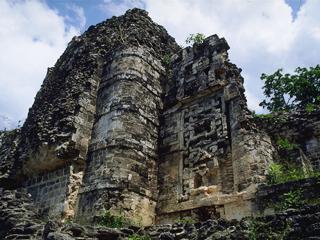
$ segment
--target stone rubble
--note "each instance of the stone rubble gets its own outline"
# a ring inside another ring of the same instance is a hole
[[[320,170],[320,111],[307,112],[303,110],[285,113],[277,113],[265,118],[254,117],[247,107],[241,70],[228,59],[229,46],[226,39],[213,35],[182,50],[164,28],[153,22],[146,11],[138,9],[130,9],[122,16],[110,19],[91,27],[79,37],[74,37],[53,68],[49,68],[41,88],[22,128],[8,132],[0,132],[0,239],[127,239],[135,233],[150,235],[152,239],[268,239],[319,239],[319,204],[268,216],[260,207],[263,202],[276,201],[281,194],[298,189],[304,189],[305,197],[318,199],[319,180],[311,179],[272,186],[265,186],[270,163],[281,162],[284,155],[300,166],[312,170]],[[131,227],[120,229],[112,229],[96,225],[95,220],[105,212],[128,219],[133,224],[144,228]],[[287,139],[297,147],[291,151],[282,151],[277,144],[279,138]],[[176,223],[191,217],[197,224]],[[264,231],[255,229],[251,222],[256,222]]]
[[[130,226],[126,228],[115,229],[99,226],[80,225],[76,223],[63,223],[51,220],[46,220],[37,213],[29,194],[24,191],[18,190],[6,190],[0,189],[0,239],[9,240],[27,239],[40,240],[121,240],[130,239],[130,236],[147,236],[153,240],[227,240],[268,239],[319,239],[320,233],[320,205],[306,206],[298,210],[292,209],[273,215],[253,219],[251,218],[245,218],[240,221],[235,220],[229,221],[222,219],[210,219],[202,222],[192,223],[187,223],[179,222],[172,224],[157,225],[141,228]],[[253,224],[257,224],[255,228]]]

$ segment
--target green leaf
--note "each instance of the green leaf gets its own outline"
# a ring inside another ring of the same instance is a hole
[[[307,68],[303,68],[299,67],[295,69],[295,73],[293,74],[286,73],[284,74],[282,69],[279,69],[272,74],[269,75],[264,73],[261,76],[261,80],[263,80],[264,84],[263,88],[266,99],[261,102],[260,105],[265,108],[272,112],[279,111],[288,110],[296,108],[306,108],[307,104],[311,104],[320,105],[320,65],[316,65],[318,66]],[[310,106],[308,109],[311,110]]]

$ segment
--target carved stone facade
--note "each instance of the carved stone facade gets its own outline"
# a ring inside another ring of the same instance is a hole
[[[58,219],[74,218],[79,222],[90,222],[107,210],[114,214],[122,214],[136,224],[151,225],[157,222],[172,222],[181,217],[190,216],[203,220],[216,216],[231,219],[257,214],[255,203],[255,194],[257,185],[264,182],[269,164],[274,160],[275,150],[272,132],[254,122],[246,104],[241,70],[229,62],[227,51],[229,47],[225,40],[214,35],[205,39],[203,43],[181,49],[162,27],[153,23],[144,10],[132,9],[123,16],[113,18],[90,28],[82,36],[74,38],[54,67],[50,68],[21,131],[0,135],[0,189],[22,188],[27,190],[42,213]],[[296,139],[299,134],[307,134],[303,153],[309,157],[316,169],[319,165],[319,126],[319,116],[317,112],[306,131],[294,130],[290,136]]]
[[[172,57],[172,71],[169,75],[165,86],[164,109],[162,116],[159,168],[159,183],[158,217],[159,221],[166,221],[171,218],[190,213],[200,218],[202,213],[195,210],[204,206],[210,206],[211,214],[232,218],[244,216],[252,212],[251,203],[246,200],[254,191],[254,184],[264,181],[265,171],[272,160],[272,148],[270,139],[262,133],[254,132],[252,125],[248,120],[249,113],[247,109],[243,86],[243,80],[237,67],[229,62],[227,51],[229,47],[225,40],[215,35],[206,39],[202,44],[187,48]],[[234,204],[243,206],[237,209]],[[264,155],[258,154],[264,151]]]

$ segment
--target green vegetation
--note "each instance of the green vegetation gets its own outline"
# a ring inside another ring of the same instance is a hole
[[[273,115],[271,114],[258,114],[253,111],[252,114],[253,112],[253,117],[257,119],[272,119],[273,117]]]
[[[173,72],[172,68],[170,68],[171,63],[172,65],[171,59],[171,55],[167,54],[162,57],[162,61],[166,68],[166,75],[168,79],[171,79],[173,76]]]
[[[249,223],[248,230],[248,239],[251,240],[257,240],[261,239],[270,240],[281,240],[286,239],[286,237],[289,233],[291,231],[291,227],[289,223],[286,221],[283,223],[279,223],[282,225],[279,225],[277,231],[271,227],[272,222],[264,222],[260,221],[257,219],[252,219]]]
[[[185,42],[187,43],[185,44],[191,45],[196,44],[194,43],[199,44],[203,43],[203,42],[205,39],[206,38],[204,34],[200,33],[195,33],[197,34],[190,34],[188,38],[187,38]]]
[[[130,225],[132,225],[131,221],[123,216],[119,216],[111,214],[109,211],[104,211],[103,214],[97,217],[97,221],[98,225],[99,225],[112,228],[119,228],[124,227]]]
[[[294,165],[274,163],[270,165],[268,174],[267,176],[268,184],[271,185],[284,183],[292,181],[295,181],[312,177],[320,177],[320,171],[315,171],[310,173],[306,173],[301,167],[299,168]],[[299,208],[306,204],[320,204],[320,198],[308,199],[304,199],[302,190],[298,189],[299,190],[293,190],[286,193],[280,196],[278,201],[275,203],[266,204],[277,211],[282,211],[291,208]]]
[[[137,234],[133,234],[133,235],[128,236],[128,240],[151,240],[151,238],[149,236],[145,235],[142,236]]]
[[[292,191],[287,192],[289,193],[284,193],[280,198],[278,202],[273,205],[273,208],[277,211],[282,211],[291,208],[297,209],[301,207],[305,204],[305,201],[303,196],[303,192],[300,190],[296,190]]]
[[[308,113],[311,113],[315,111],[316,109],[316,105],[311,103],[307,103],[309,104],[306,104],[305,109]]]
[[[73,223],[73,219],[72,218],[68,218],[64,220],[64,223],[67,225],[69,225]]]
[[[286,150],[290,151],[296,149],[298,146],[296,144],[290,143],[288,139],[286,138],[281,138],[279,137],[276,143],[277,143],[278,147],[282,150]]]
[[[305,205],[316,205],[320,204],[320,199],[319,197],[311,198],[305,198],[303,195],[303,191],[300,189],[296,190],[293,190],[283,194],[280,196],[278,201],[274,203],[273,203],[266,204],[277,212],[283,211],[291,208],[295,209],[299,209]]]
[[[196,222],[196,220],[194,218],[190,217],[183,217],[183,218],[176,220],[175,223],[191,224],[195,224]]]
[[[248,234],[249,240],[256,240],[260,239],[258,235],[262,233],[262,231],[269,233],[271,233],[272,231],[271,227],[267,224],[269,223],[264,223],[254,219],[252,219],[249,223]],[[271,234],[267,234],[269,235]]]
[[[301,168],[296,168],[298,167],[288,165],[286,166],[281,164],[273,163],[272,163],[269,168],[268,176],[268,182],[270,185],[275,184],[286,183],[284,182],[294,181],[306,178],[305,174]]]
[[[252,111],[252,115],[254,119],[261,120],[267,120],[268,122],[277,123],[284,123],[288,120],[286,120],[286,115],[278,114],[284,111],[278,111],[277,114],[270,113],[264,114],[258,114],[254,112],[256,111]]]
[[[263,74],[262,73],[261,78],[264,82],[264,94],[267,99],[261,102],[260,106],[266,108],[271,112],[287,110],[293,109],[298,107],[300,108],[304,108],[308,111],[312,111],[315,107],[320,105],[320,65],[316,65],[318,66],[307,68],[303,68],[297,67],[294,74],[283,73],[283,69],[279,69],[271,75]]]
[[[287,180],[285,176],[284,178],[284,170],[282,164],[272,163],[269,168],[268,174],[267,176],[268,182],[270,185],[275,184],[281,183],[285,180]]]
[[[270,185],[283,183],[291,181],[295,181],[307,178],[314,177],[318,177],[320,176],[320,172],[318,171],[314,171],[310,173],[305,173],[301,167],[300,168],[294,165],[286,164],[272,163],[269,168],[267,178],[269,186]]]
[[[259,222],[255,222],[257,221],[252,220],[249,225],[248,232],[248,234],[249,240],[254,240],[258,239],[259,228],[261,228],[261,226],[257,223],[261,223]]]
[[[168,66],[169,65],[171,64],[171,56],[168,54],[167,54],[163,56],[162,60],[164,64]]]

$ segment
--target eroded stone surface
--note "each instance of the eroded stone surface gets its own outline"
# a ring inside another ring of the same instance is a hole
[[[12,144],[10,138],[5,140],[15,148],[6,148],[5,144],[0,144],[4,152],[1,162],[2,182],[10,182],[27,188],[41,211],[58,218],[62,217],[74,216],[80,186],[87,159],[91,159],[98,150],[91,150],[87,158],[89,144],[91,149],[100,144],[104,141],[105,131],[114,127],[108,124],[107,118],[112,118],[124,111],[130,112],[121,119],[127,123],[123,131],[131,130],[131,141],[124,136],[117,135],[118,131],[114,131],[114,138],[108,139],[120,141],[123,147],[137,145],[136,141],[140,141],[139,146],[133,148],[133,154],[128,149],[127,156],[121,154],[122,148],[114,149],[115,156],[124,158],[118,167],[130,170],[132,167],[133,177],[132,189],[137,189],[140,183],[142,190],[133,190],[148,196],[154,206],[155,198],[150,196],[156,193],[156,169],[158,112],[161,107],[160,97],[162,90],[160,83],[160,76],[164,70],[161,62],[163,55],[170,55],[179,49],[173,38],[168,35],[164,28],[152,22],[145,11],[137,9],[129,10],[124,16],[112,18],[96,26],[92,26],[82,36],[74,38],[53,68],[48,69],[47,75],[23,126],[17,143]],[[104,106],[106,94],[114,94],[113,105]],[[97,175],[92,177],[97,179],[101,176],[94,165],[91,170]],[[122,171],[118,179],[128,178],[128,174]],[[133,162],[132,166],[126,166],[126,157]],[[112,88],[122,89],[128,91],[116,93]],[[123,77],[121,71],[126,75],[124,81],[117,81]],[[95,184],[91,180],[84,185]],[[135,98],[130,97],[135,90]],[[152,104],[147,101],[154,98]],[[87,168],[90,175],[90,163]],[[100,182],[104,182],[104,178],[100,178]],[[130,124],[130,118],[135,119]],[[109,83],[113,85],[108,89]],[[90,142],[92,135],[94,139]],[[144,99],[149,94],[149,98]],[[101,121],[96,120],[101,117]]]
[[[183,217],[191,217],[204,224],[192,225],[162,225],[145,231],[154,234],[154,239],[233,239],[237,236],[247,237],[245,228],[238,222],[211,220],[219,218],[231,219],[260,214],[255,200],[257,187],[266,181],[267,170],[271,162],[281,159],[281,154],[288,154],[305,168],[319,169],[319,111],[285,113],[272,119],[254,120],[247,107],[241,70],[229,61],[227,52],[229,47],[226,41],[216,35],[210,36],[202,43],[181,49],[162,27],[152,22],[144,10],[134,9],[121,16],[112,18],[88,29],[82,36],[74,38],[54,67],[50,68],[22,129],[0,134],[0,186],[3,200],[0,216],[5,227],[11,224],[17,231],[10,239],[23,238],[22,224],[18,218],[23,211],[39,225],[33,233],[46,239],[121,239],[135,232],[135,228],[124,230],[113,230],[95,227],[83,229],[80,225],[65,226],[59,222],[70,218],[81,223],[90,223],[106,210],[115,215],[122,215],[137,225],[151,225],[155,223],[172,223]],[[307,209],[302,218],[312,217],[311,230],[295,230],[306,237],[313,236],[318,230],[318,220]],[[282,153],[276,143],[279,136],[287,138],[298,146],[294,151]],[[33,200],[19,200],[19,194],[10,190],[18,187],[27,190]],[[58,221],[46,223],[27,211],[32,206],[44,216]],[[18,213],[12,224],[6,213],[15,215],[14,210]],[[286,215],[276,215],[272,221],[280,221]],[[300,219],[300,211],[294,213],[296,219]],[[18,203],[23,204],[21,212]],[[271,222],[267,218],[261,221]],[[302,220],[296,222],[303,225]],[[28,202],[25,209],[24,201]]]
[[[162,116],[159,168],[159,186],[160,190],[158,204],[159,221],[168,221],[163,215],[190,210],[205,206],[217,206],[213,214],[229,218],[239,218],[251,214],[252,210],[246,200],[250,198],[255,189],[253,185],[264,181],[265,171],[272,160],[272,146],[269,137],[256,129],[248,120],[250,114],[247,108],[244,94],[243,81],[238,68],[229,62],[227,51],[229,47],[225,40],[215,35],[206,39],[203,44],[187,48],[172,57],[172,70],[165,85],[164,110]]]
[[[16,170],[15,162],[13,160],[18,145],[20,140],[20,129],[14,129],[16,130],[8,131],[1,131],[0,134],[0,186],[2,186],[6,188],[15,188],[16,186],[13,181],[10,180],[10,177]]]
[[[195,223],[188,223],[178,222],[173,224],[157,225],[144,228],[140,228],[129,226],[125,228],[117,229],[113,229],[101,226],[84,226],[74,223],[60,223],[56,221],[46,220],[42,219],[36,212],[31,200],[27,193],[19,190],[4,190],[0,189],[0,239],[7,239],[60,240],[120,240],[131,239],[138,236],[147,236],[153,240],[181,239],[196,240],[206,239],[221,240],[232,239],[236,240],[258,239],[318,239],[320,232],[320,206],[305,206],[299,210],[292,209],[285,212],[270,216],[262,217],[254,219],[250,218],[245,218],[240,221],[228,221],[224,219],[210,219]]]
[[[315,111],[309,112],[302,110],[297,110],[289,112],[274,113],[268,118],[261,118],[255,119],[258,126],[266,131],[272,138],[273,142],[278,148],[277,143],[278,139],[286,139],[289,143],[294,145],[294,149],[291,151],[287,151],[283,149],[279,152],[280,156],[274,157],[278,160],[284,156],[290,157],[293,163],[300,165],[307,164],[309,163],[314,170],[320,170],[320,110],[316,109]]]

